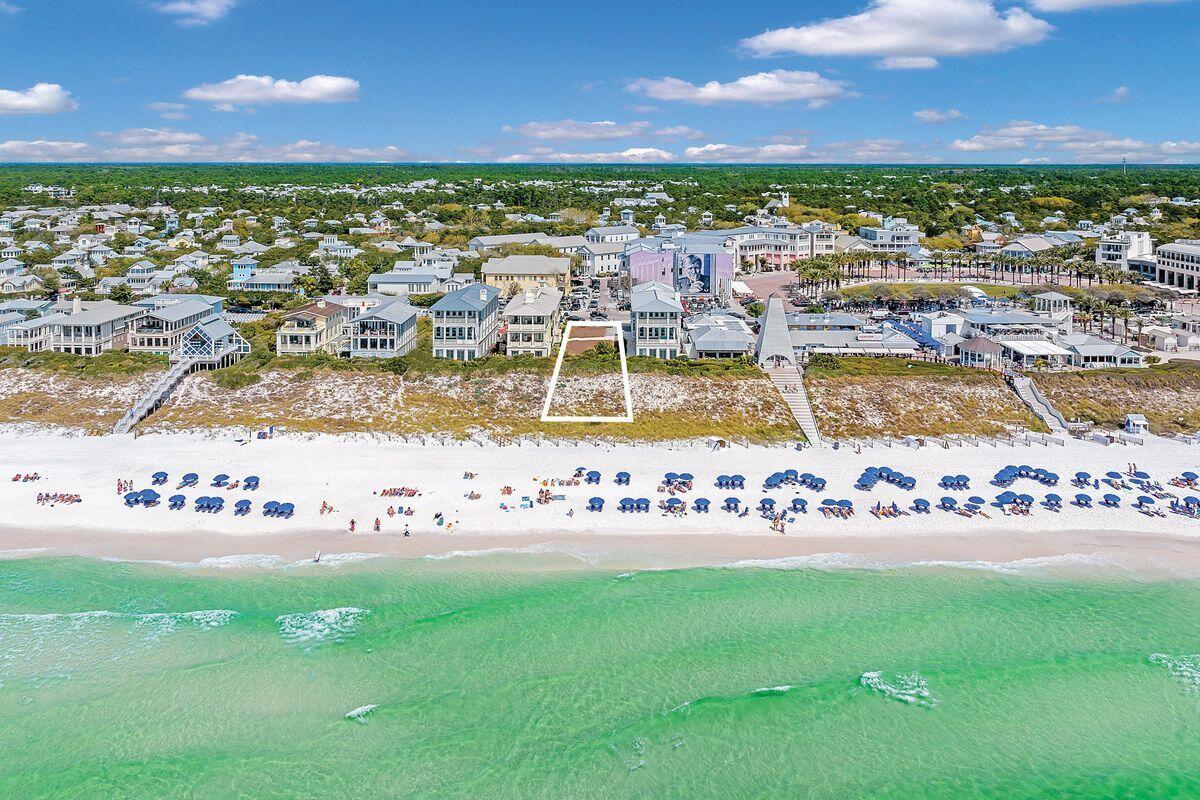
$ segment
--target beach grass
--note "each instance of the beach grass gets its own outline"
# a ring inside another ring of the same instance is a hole
[[[1140,413],[1145,415],[1154,433],[1200,432],[1200,363],[1179,361],[1156,365],[1147,368],[1091,370],[1042,374],[1034,377],[1035,382],[1046,397],[1068,420],[1089,420],[1103,427],[1122,427],[1126,413]]]
[[[88,379],[118,379],[154,370],[165,370],[168,366],[167,356],[144,353],[132,353],[121,351],[109,351],[95,357],[48,351],[32,353],[22,348],[2,346],[0,350],[0,369],[30,369]]]
[[[941,363],[890,358],[842,357],[822,358],[805,369],[805,382],[822,436],[834,439],[848,439],[916,436],[974,435],[987,436],[1001,435],[1015,428],[1043,431],[1048,430],[1009,389],[999,374]]]

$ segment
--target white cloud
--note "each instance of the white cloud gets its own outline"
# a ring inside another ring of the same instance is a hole
[[[180,131],[168,128],[133,128],[115,132],[98,132],[97,136],[119,146],[145,146],[191,144],[198,144],[206,141],[202,134]]]
[[[1126,86],[1122,85],[1117,87],[1108,95],[1098,99],[1098,102],[1121,104],[1126,103],[1130,97],[1130,89]]]
[[[1026,165],[1046,164],[1050,163],[1051,159],[1047,157],[1026,157],[1018,160],[1017,164]]]
[[[0,160],[17,161],[70,161],[86,158],[90,150],[90,146],[82,142],[38,140],[29,141],[21,140],[0,141]]]
[[[1023,8],[1012,7],[1000,12],[989,0],[873,0],[863,12],[845,17],[828,19],[807,25],[770,30],[742,41],[742,47],[759,57],[784,54],[859,56],[883,56],[878,65],[885,68],[927,68],[936,65],[936,57],[999,52],[1043,41],[1053,29],[1049,23],[1033,16]]]
[[[663,163],[676,160],[677,156],[673,153],[661,149],[648,147],[634,147],[616,152],[602,152],[580,153],[559,152],[544,148],[533,148],[528,152],[509,155],[498,159],[502,163],[539,163],[556,162],[579,163]]]
[[[15,14],[24,10],[23,8],[5,0],[0,0],[0,13],[11,14]]]
[[[188,115],[185,113],[188,108],[186,104],[171,102],[154,102],[146,105],[146,108],[159,114],[162,119],[173,120],[183,120],[188,119]]]
[[[1030,5],[1037,10],[1045,12],[1063,12],[1105,7],[1113,7],[1149,3],[1177,2],[1174,0],[1030,0]]]
[[[960,110],[953,108],[943,110],[933,109],[924,109],[913,112],[913,117],[920,122],[928,124],[939,124],[963,118],[965,116]]]
[[[624,124],[608,121],[583,122],[570,119],[557,121],[534,121],[515,126],[503,126],[502,131],[515,134],[531,139],[550,141],[576,141],[620,139],[643,134],[651,123],[641,121]]]
[[[671,139],[682,139],[695,140],[704,138],[706,134],[698,129],[685,125],[676,125],[660,128],[652,132],[654,136]]]
[[[76,100],[60,84],[38,83],[27,89],[18,91],[0,89],[0,114],[55,114],[75,111],[78,107]]]
[[[231,111],[247,106],[277,103],[320,103],[353,101],[358,98],[359,82],[347,77],[315,75],[297,82],[265,76],[240,75],[217,84],[203,84],[188,90],[183,94],[187,99],[210,103],[218,110]]]
[[[1118,162],[1124,158],[1145,163],[1170,162],[1195,162],[1200,154],[1200,143],[1186,140],[1154,142],[1115,135],[1105,131],[1085,128],[1077,125],[1051,125],[1021,120],[997,127],[985,128],[968,139],[956,140],[949,145],[952,150],[970,153],[992,151],[1030,150],[1048,152],[1049,156],[1022,156],[1029,163],[1044,163],[1043,158],[1047,161],[1071,161],[1085,163],[1099,163]]]
[[[876,66],[880,69],[889,70],[905,70],[928,69],[936,68],[939,64],[938,59],[928,56],[891,56],[876,62]]]
[[[809,108],[818,108],[828,104],[831,100],[851,95],[842,82],[829,79],[810,71],[772,70],[742,77],[727,83],[712,81],[699,85],[671,77],[655,79],[641,78],[627,84],[626,91],[641,92],[655,99],[687,102],[705,105],[721,103],[746,103],[771,104],[805,100]]]
[[[701,146],[689,147],[684,150],[684,159],[688,161],[697,161],[731,163],[749,163],[794,162],[808,159],[808,147],[804,144],[772,144],[761,146],[739,146],[720,143],[712,143]]]
[[[174,16],[179,24],[185,26],[199,26],[206,25],[224,18],[237,4],[238,0],[166,0],[155,4],[155,9],[162,13]]]

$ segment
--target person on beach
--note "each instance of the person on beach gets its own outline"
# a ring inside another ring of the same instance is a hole
[[[349,531],[353,534],[356,530],[356,519],[351,519],[349,525]]]
[[[378,533],[381,529],[381,520],[377,517],[374,522],[374,532]]]
[[[404,528],[403,535],[406,538],[410,537],[410,529],[408,524],[406,523]]]

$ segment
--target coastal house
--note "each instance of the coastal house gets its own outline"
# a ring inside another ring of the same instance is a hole
[[[570,278],[570,259],[563,257],[554,257],[535,255],[515,255],[499,258],[490,258],[482,265],[482,280],[486,285],[496,287],[510,294],[520,291],[550,288],[565,292]]]
[[[151,308],[146,314],[130,325],[128,341],[129,352],[145,352],[161,354],[169,354],[180,350],[184,335],[199,323],[219,316],[218,307],[197,296],[180,302]]]
[[[633,338],[633,350],[634,355],[668,359],[677,358],[682,351],[682,320],[684,311],[680,297],[673,288],[663,283],[651,282],[633,286],[630,298],[630,328]]]
[[[703,358],[720,359],[741,357],[750,355],[754,351],[755,338],[745,321],[738,317],[727,313],[712,313],[692,317],[684,322],[685,334],[684,344],[686,353],[689,358]]]
[[[442,290],[441,282],[435,274],[405,271],[396,271],[385,273],[376,273],[368,276],[368,292],[397,297],[402,297],[411,294],[431,294]]]
[[[641,234],[637,227],[630,225],[617,225],[613,226],[593,227],[584,232],[584,237],[588,243],[621,243],[637,239]]]
[[[561,332],[560,311],[563,295],[560,290],[544,287],[536,290],[528,290],[515,295],[508,303],[502,312],[504,327],[503,332],[507,355],[551,356],[558,341]]]
[[[475,284],[444,295],[430,309],[433,326],[432,348],[434,357],[467,361],[484,357],[496,347],[500,322],[500,290],[494,286],[483,284]]]
[[[80,355],[95,356],[107,351],[125,349],[128,332],[133,324],[147,313],[144,308],[103,301],[84,309],[77,302],[70,313],[55,315],[49,333],[51,337],[50,348],[55,351]]]
[[[282,355],[305,355],[321,352],[338,355],[343,347],[348,313],[345,307],[322,298],[286,314],[280,327],[276,333],[276,352]]]
[[[348,325],[350,356],[356,358],[391,358],[406,355],[417,346],[417,310],[401,299],[388,299],[354,317]]]

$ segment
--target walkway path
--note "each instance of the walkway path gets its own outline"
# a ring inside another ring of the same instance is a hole
[[[803,373],[801,369],[788,367],[764,370],[772,383],[780,393],[797,423],[812,446],[820,446],[822,442],[803,381]]]

